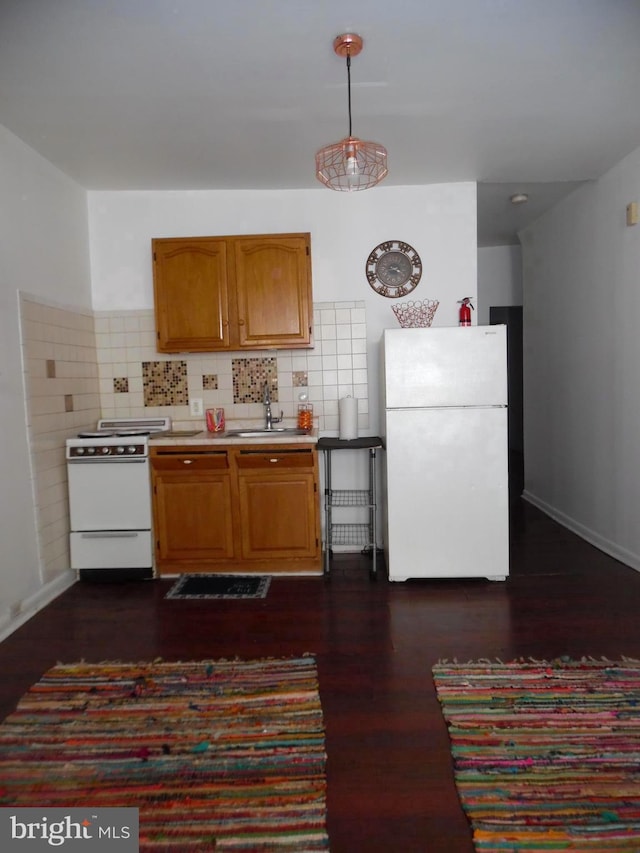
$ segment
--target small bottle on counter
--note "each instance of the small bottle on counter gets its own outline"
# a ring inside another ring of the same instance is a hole
[[[298,404],[297,427],[310,432],[313,427],[313,404],[308,403]]]

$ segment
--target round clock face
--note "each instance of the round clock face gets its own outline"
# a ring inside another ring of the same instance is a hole
[[[394,240],[379,244],[370,254],[366,263],[366,275],[371,287],[383,296],[393,298],[404,296],[414,290],[420,280],[422,272],[422,262],[416,250],[405,242]]]

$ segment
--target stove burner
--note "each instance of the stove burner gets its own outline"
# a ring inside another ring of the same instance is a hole
[[[78,433],[77,438],[98,438],[111,437],[115,435],[115,433],[110,431],[85,431]]]
[[[134,436],[148,436],[151,434],[151,430],[116,430],[115,435],[119,437]]]

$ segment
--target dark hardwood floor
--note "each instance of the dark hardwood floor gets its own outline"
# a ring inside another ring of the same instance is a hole
[[[401,584],[368,580],[369,559],[356,555],[335,557],[331,578],[274,578],[266,600],[167,601],[163,598],[172,580],[114,584],[78,583],[0,644],[0,715],[10,713],[21,694],[55,662],[116,660],[187,660],[236,656],[243,658],[313,654],[317,657],[328,754],[328,826],[333,853],[384,851],[455,853],[472,852],[470,833],[457,798],[453,780],[447,733],[434,691],[430,667],[440,659],[581,657],[640,657],[640,574],[609,558],[526,504],[516,501],[512,513],[511,577],[503,584],[480,580],[414,580]]]

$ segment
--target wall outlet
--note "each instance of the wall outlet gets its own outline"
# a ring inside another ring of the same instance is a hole
[[[190,401],[190,412],[191,416],[201,416],[204,414],[203,405],[203,398],[192,398]]]

